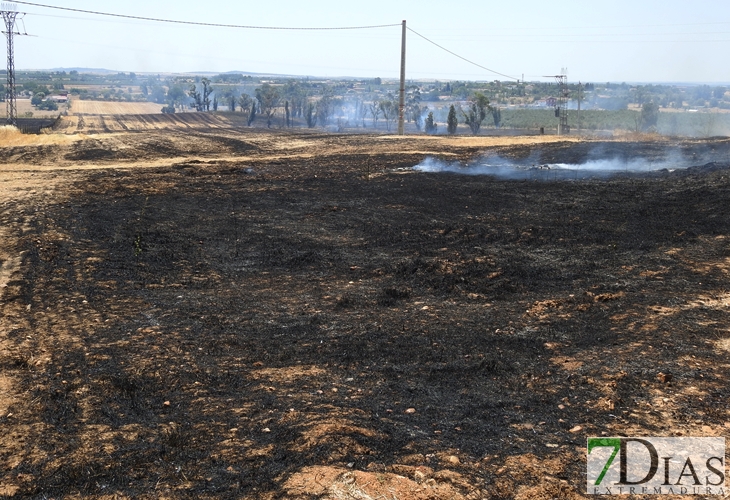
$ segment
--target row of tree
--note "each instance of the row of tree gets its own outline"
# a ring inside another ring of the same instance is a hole
[[[323,88],[321,95],[313,98],[293,80],[282,87],[265,83],[255,89],[254,97],[242,92],[238,94],[232,88],[215,89],[209,79],[203,77],[198,84],[191,83],[187,92],[182,92],[179,86],[171,86],[167,93],[167,105],[162,109],[163,113],[174,113],[188,102],[199,112],[217,111],[220,101],[232,112],[239,111],[248,115],[248,124],[251,125],[259,113],[263,116],[269,129],[277,119],[277,115],[281,113],[281,124],[291,128],[295,118],[301,118],[309,128],[329,125],[334,117],[338,128],[351,125],[349,119],[354,119],[366,129],[367,125],[366,119],[370,118],[373,128],[377,128],[378,121],[382,118],[388,131],[393,128],[399,117],[399,106],[393,94],[389,93],[379,99],[365,100],[364,96],[347,101],[341,96],[336,95],[333,89]],[[479,132],[487,116],[491,115],[495,128],[501,125],[501,112],[498,108],[490,106],[489,100],[483,93],[477,92],[472,95],[466,110],[458,108],[464,122],[475,136]],[[408,90],[404,117],[416,126],[417,130],[432,134],[439,130],[433,114],[422,103],[419,87],[412,87]],[[446,124],[448,133],[455,134],[459,122],[456,107],[451,105]]]

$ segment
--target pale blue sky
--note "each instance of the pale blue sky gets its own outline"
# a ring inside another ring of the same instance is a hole
[[[407,23],[410,28],[468,59],[502,73],[537,81],[541,75],[554,75],[567,66],[570,81],[617,82],[730,82],[730,2],[723,0],[649,0],[475,1],[447,2],[280,0],[273,2],[161,0],[128,0],[121,2],[82,0],[39,0],[44,4],[125,14],[203,22],[269,26],[320,27]],[[64,67],[93,67],[140,72],[239,71],[324,76],[398,77],[400,54],[400,27],[355,31],[268,31],[197,27],[107,18],[18,4],[27,32],[39,37],[16,37],[16,68],[21,69]],[[503,78],[471,65],[408,33],[408,78],[490,80]]]

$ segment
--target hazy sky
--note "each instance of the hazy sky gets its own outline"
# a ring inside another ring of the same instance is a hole
[[[567,68],[570,81],[597,82],[730,82],[730,0],[566,0],[551,2],[534,0],[441,2],[297,0],[257,1],[127,0],[123,2],[88,0],[38,0],[43,4],[140,16],[215,23],[294,27],[324,27],[397,24],[406,19],[408,27],[467,59],[501,73],[529,80],[544,80],[541,75],[554,75]],[[62,67],[85,67],[142,72],[242,71],[321,76],[349,76],[395,78],[399,75],[401,26],[357,31],[277,31],[200,27],[118,19],[18,4],[18,10],[27,13],[19,29],[38,37],[16,37],[16,69],[42,69]],[[489,80],[505,78],[472,65],[407,32],[407,77],[414,78]]]

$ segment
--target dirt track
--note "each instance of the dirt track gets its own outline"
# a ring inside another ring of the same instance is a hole
[[[730,431],[728,400],[730,230],[728,141],[585,143],[548,138],[436,138],[249,131],[223,127],[78,136],[53,144],[0,147],[0,427],[0,496],[112,498],[576,498],[585,490],[585,438],[590,435],[725,435]],[[582,161],[598,146],[608,153],[658,155],[669,145],[716,162],[687,172],[597,181],[548,183],[408,172],[426,156],[465,161],[484,153],[527,159],[538,150],[545,161]],[[671,381],[659,381],[657,373],[671,374]]]

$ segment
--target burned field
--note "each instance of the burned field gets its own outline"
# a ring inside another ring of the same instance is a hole
[[[3,284],[0,314],[0,495],[21,498],[573,498],[583,496],[586,436],[601,435],[711,436],[730,432],[728,401],[730,226],[730,144],[724,140],[672,143],[687,158],[703,158],[690,170],[592,180],[548,182],[410,171],[428,156],[467,163],[485,153],[550,162],[582,162],[600,147],[606,156],[662,155],[667,142],[544,142],[487,145],[473,141],[228,131],[219,135],[163,133],[99,136],[61,145],[7,149],[0,156],[5,198],[1,203]]]

